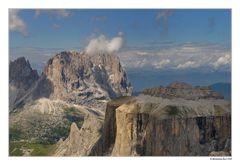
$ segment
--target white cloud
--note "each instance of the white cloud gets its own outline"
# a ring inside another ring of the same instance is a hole
[[[218,58],[217,61],[216,61],[213,63],[211,64],[213,65],[215,69],[217,69],[222,66],[227,65],[231,63],[231,56],[229,54],[225,54],[227,55]]]
[[[95,55],[101,53],[108,53],[110,54],[116,52],[122,47],[123,41],[122,33],[120,32],[119,31],[118,35],[110,40],[105,37],[104,35],[100,35],[99,37],[91,39],[89,43],[86,48],[86,53],[90,55]]]
[[[69,10],[63,9],[53,9],[55,10],[51,9],[38,9],[34,11],[36,12],[35,13],[34,17],[37,18],[42,14],[40,13],[44,13],[44,12],[48,14],[49,16],[49,17],[64,18],[69,17],[71,14]]]
[[[199,43],[182,43],[180,44],[175,44],[164,46],[166,45],[162,45],[158,48],[151,47],[152,45],[148,48],[136,48],[119,52],[119,56],[122,62],[128,68],[134,68],[143,66],[135,64],[137,63],[141,64],[141,62],[144,58],[146,60],[144,66],[145,67],[160,69],[194,69],[209,70],[211,71],[217,69],[221,62],[221,66],[225,63],[230,63],[230,60],[227,61],[220,57],[224,57],[227,59],[226,54],[231,54],[231,49],[222,45],[215,44]],[[223,67],[220,68],[225,69],[229,68]],[[228,65],[223,65],[226,66]]]
[[[196,63],[197,62],[191,61],[187,61],[186,63],[177,65],[178,66],[175,68],[180,69],[195,68],[198,67]]]
[[[164,59],[160,61],[160,62],[152,64],[154,65],[156,69],[160,69],[164,67],[170,63],[170,60],[168,59]]]
[[[18,9],[9,9],[9,27],[10,31],[16,31],[21,33],[26,36],[28,32],[27,31],[27,27],[25,22],[20,18],[18,14],[20,10]]]

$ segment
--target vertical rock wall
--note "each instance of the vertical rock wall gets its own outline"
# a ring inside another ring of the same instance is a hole
[[[116,120],[117,130],[115,144],[112,153],[113,156],[130,156],[135,155],[158,156],[205,156],[209,155],[211,151],[230,151],[229,141],[231,138],[231,120],[230,113],[222,116],[209,116],[186,118],[171,117],[164,119],[160,119],[148,113],[133,112],[137,105],[133,105],[128,107],[127,111],[124,107],[118,108],[116,112]]]

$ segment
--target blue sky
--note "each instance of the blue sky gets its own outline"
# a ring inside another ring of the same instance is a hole
[[[209,82],[222,81],[230,81],[231,63],[231,10],[225,9],[150,9],[126,10],[106,9],[96,10],[84,9],[67,10],[63,9],[59,10],[17,10],[9,9],[9,37],[10,59],[14,59],[20,56],[24,56],[29,59],[33,66],[40,70],[48,59],[56,53],[65,50],[84,50],[92,40],[101,36],[110,43],[112,39],[121,37],[121,48],[117,53],[123,64],[126,69],[134,73],[138,70],[152,70],[156,73],[170,73],[175,72],[188,73],[192,71],[202,73],[208,72],[220,74],[223,72],[223,76],[217,79]]]
[[[208,9],[198,10],[181,9],[175,10],[112,10],[101,10],[66,10],[67,14],[63,16],[60,14],[53,14],[57,11],[39,11],[39,15],[36,14],[36,10],[22,10],[18,12],[19,17],[24,21],[27,27],[27,36],[24,36],[20,33],[12,31],[10,34],[10,47],[17,47],[15,46],[25,47],[30,46],[35,47],[58,48],[64,48],[69,49],[73,47],[84,47],[84,44],[89,36],[100,33],[111,37],[116,35],[120,31],[124,33],[124,36],[128,46],[143,46],[149,43],[164,41],[187,42],[211,42],[223,44],[230,44],[231,40],[231,10],[216,9],[212,10]],[[170,12],[169,16],[156,17],[162,12]]]

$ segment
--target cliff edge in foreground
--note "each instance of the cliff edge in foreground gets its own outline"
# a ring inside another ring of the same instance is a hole
[[[163,97],[146,95],[141,95],[137,97],[123,97],[109,102],[107,107],[102,137],[95,146],[95,148],[92,152],[92,155],[132,156],[199,156],[218,155],[227,156],[231,155],[231,107],[230,102],[223,100],[219,96],[214,94],[214,97],[205,97],[196,99],[173,97],[171,99]],[[174,88],[182,93],[185,92],[180,83],[181,89]],[[210,89],[207,89],[209,93],[206,93],[206,95],[213,93]]]
[[[166,98],[147,95],[140,95],[136,97],[128,96],[118,98],[108,102],[105,114],[105,119],[102,128],[98,127],[101,132],[101,136],[98,135],[98,139],[94,145],[91,145],[91,150],[88,150],[88,154],[77,154],[80,156],[88,155],[103,156],[209,156],[215,156],[219,155],[224,156],[231,156],[231,107],[230,102],[224,100],[219,97],[205,97],[197,99],[188,99],[175,97],[170,99]],[[71,151],[71,142],[65,141],[66,146],[68,151]],[[66,153],[61,155],[72,155],[65,152]],[[82,139],[77,141],[82,144]],[[78,150],[83,150],[79,146]]]

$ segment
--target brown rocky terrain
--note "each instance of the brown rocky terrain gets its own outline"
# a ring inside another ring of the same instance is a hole
[[[98,134],[95,129],[98,123],[103,123],[104,112],[107,101],[113,98],[124,95],[131,95],[132,91],[132,87],[128,81],[126,73],[121,66],[119,59],[116,55],[112,54],[87,55],[83,52],[61,52],[49,60],[43,72],[35,82],[25,87],[26,90],[24,94],[12,104],[9,105],[14,109],[10,114],[10,141],[15,141],[22,140],[31,142],[50,143],[54,143],[60,139],[65,140],[69,133],[72,123],[76,123],[80,129],[83,124],[83,129],[89,127],[80,134],[84,142],[82,145],[87,146],[85,139],[89,139],[89,145],[96,143],[87,136],[92,136],[86,130],[93,130],[93,134]],[[67,151],[67,153],[77,154],[78,155],[86,152],[81,151],[75,152]],[[21,71],[30,76],[31,70],[27,69]],[[12,79],[18,75],[11,71]],[[18,65],[14,68],[21,68],[25,65]],[[22,84],[18,82],[18,78],[15,78],[16,80],[15,84]],[[24,63],[31,69],[29,62]],[[96,119],[96,123],[92,121]],[[75,132],[74,129],[70,133]]]
[[[137,97],[122,97],[109,102],[107,106],[104,123],[102,130],[102,135],[92,149],[89,155],[122,156],[209,156],[227,156],[231,155],[231,106],[229,102],[222,99],[208,99],[188,100],[180,98],[169,99],[145,95],[141,95]]]
[[[146,89],[143,94],[136,97],[129,96],[132,92],[132,88],[122,67],[117,56],[105,54],[100,54],[96,56],[90,56],[82,52],[61,52],[49,60],[42,74],[26,91],[24,95],[14,103],[16,109],[10,113],[10,139],[15,140],[20,140],[49,142],[54,143],[59,140],[57,144],[57,148],[54,153],[55,156],[85,156],[89,155],[96,156],[209,156],[227,156],[231,155],[231,104],[218,94],[207,87],[196,87],[183,83],[173,83],[166,87]]]
[[[122,104],[131,101],[133,97],[125,96],[120,99],[114,99],[114,101],[108,102],[106,110],[106,115],[104,120],[97,118],[92,115],[87,115],[84,120],[84,124],[80,130],[76,126],[75,124],[72,124],[69,136],[65,141],[61,140],[58,143],[57,149],[54,155],[57,156],[86,156],[107,155],[111,155],[111,151],[115,141],[116,133],[115,110],[117,108]]]
[[[182,100],[175,100],[161,99],[154,97],[141,95],[136,98],[132,98],[125,103],[114,109],[114,106],[105,112],[111,115],[106,114],[103,133],[103,139],[97,146],[97,150],[94,151],[94,154],[98,155],[103,153],[114,156],[196,156],[203,156],[214,155],[226,153],[225,156],[229,156],[231,149],[231,110],[230,103],[223,100],[200,100],[196,101]]]
[[[75,123],[72,124],[70,133],[67,139],[63,141],[61,140],[59,141],[57,145],[58,145],[57,150],[56,150],[54,155],[57,156],[85,156],[90,155],[96,142],[100,139],[101,135],[103,120],[101,120],[95,116],[93,115],[86,115],[85,117],[83,126],[79,129]]]
[[[229,153],[229,149],[225,148],[228,139],[230,139],[231,133],[230,127],[231,123],[230,114],[219,114],[219,116],[203,116],[181,117],[170,113],[174,113],[182,108],[168,106],[162,109],[167,113],[166,118],[161,116],[163,112],[147,113],[138,111],[138,104],[133,104],[131,105],[119,107],[116,111],[117,132],[114,147],[112,151],[112,155],[117,156],[143,155],[154,156],[207,156],[212,151],[227,150]]]
[[[162,98],[143,95],[136,97],[122,97],[109,102],[107,106],[105,117],[101,134],[101,136],[88,153],[87,155],[104,156],[209,156],[231,156],[231,110],[230,103],[222,99],[209,100],[207,99],[194,100],[172,99],[171,100]],[[70,150],[68,143],[68,150]],[[87,156],[83,154],[82,156]]]
[[[194,87],[188,84],[181,82],[174,82],[165,87],[159,86],[161,87],[151,88],[144,89],[142,93],[146,95],[154,96],[159,97],[172,99],[173,98],[181,98],[189,100],[208,99],[223,99],[223,96],[220,95],[214,91],[209,87],[202,87],[198,86]]]
[[[105,109],[106,101],[119,96],[131,95],[132,91],[132,87],[127,78],[126,72],[123,69],[117,56],[112,54],[100,54],[93,56],[91,56],[83,52],[61,52],[49,60],[43,72],[35,86],[33,86],[23,98],[17,102],[16,106],[25,102],[28,102],[42,97],[46,97],[54,100],[55,99],[63,100],[69,103],[91,106],[96,108]]]

